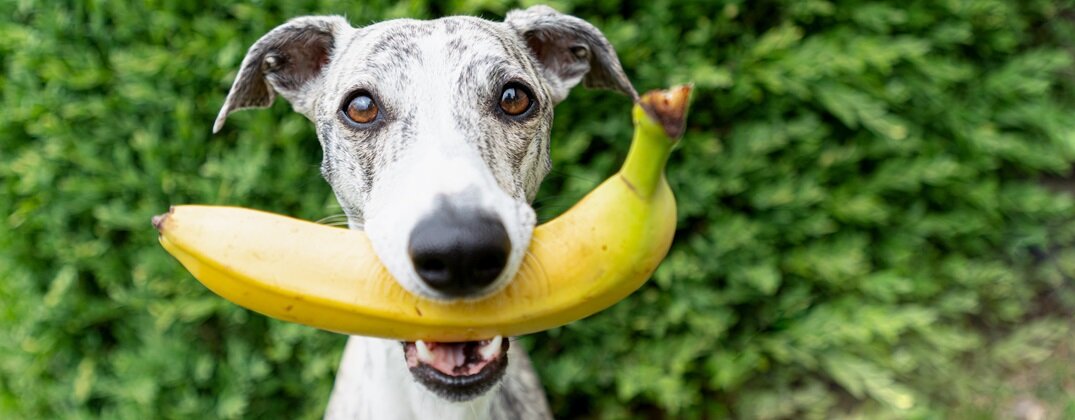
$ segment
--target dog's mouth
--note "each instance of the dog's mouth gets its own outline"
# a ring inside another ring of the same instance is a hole
[[[428,389],[444,398],[455,401],[464,401],[474,398],[489,390],[504,374],[507,364],[507,352],[510,345],[509,340],[499,336],[488,340],[461,342],[403,342],[406,363],[415,379]]]

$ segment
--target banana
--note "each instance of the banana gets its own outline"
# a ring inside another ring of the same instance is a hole
[[[367,237],[360,231],[330,227],[263,212],[232,207],[178,206],[152,220],[164,248],[209,289],[231,302],[271,317],[341,333],[413,341],[457,342],[526,334],[557,327],[594,314],[623,299],[644,284],[668,252],[676,226],[675,200],[664,176],[665,163],[684,127],[690,85],[646,93],[631,111],[635,129],[629,153],[620,171],[598,186],[568,211],[535,229],[529,251],[516,277],[501,291],[478,300],[438,301],[411,294],[401,287],[378,260]]]

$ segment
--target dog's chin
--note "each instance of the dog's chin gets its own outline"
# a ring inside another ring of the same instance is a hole
[[[510,346],[509,340],[505,338],[498,340],[489,340],[445,343],[435,342],[402,342],[406,362],[415,380],[437,396],[453,402],[463,402],[471,400],[487,392],[495,386],[504,375],[508,364],[507,352]],[[419,351],[419,345],[424,345],[428,351]]]

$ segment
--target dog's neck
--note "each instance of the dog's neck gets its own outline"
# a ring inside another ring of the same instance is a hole
[[[348,341],[337,375],[334,389],[325,415],[325,419],[397,419],[414,418],[437,419],[490,419],[491,400],[498,390],[494,389],[483,395],[467,402],[450,402],[435,395],[414,380],[406,365],[401,345],[398,341],[356,336],[352,336]]]

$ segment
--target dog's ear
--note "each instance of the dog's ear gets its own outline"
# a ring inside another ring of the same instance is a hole
[[[560,13],[547,6],[539,5],[523,10],[513,10],[506,15],[505,23],[518,32],[540,64],[543,75],[551,89],[554,101],[559,102],[566,98],[570,90],[581,81],[588,87],[612,89],[625,93],[637,102],[638,95],[623,70],[613,47],[597,28],[580,18]]]
[[[218,132],[231,112],[248,108],[263,108],[271,105],[277,92],[283,96],[295,110],[309,117],[312,110],[314,92],[322,79],[322,72],[331,59],[335,43],[341,33],[351,28],[344,18],[337,16],[308,16],[293,19],[273,29],[251,46],[242,62],[237,76],[214,124],[213,133]]]

